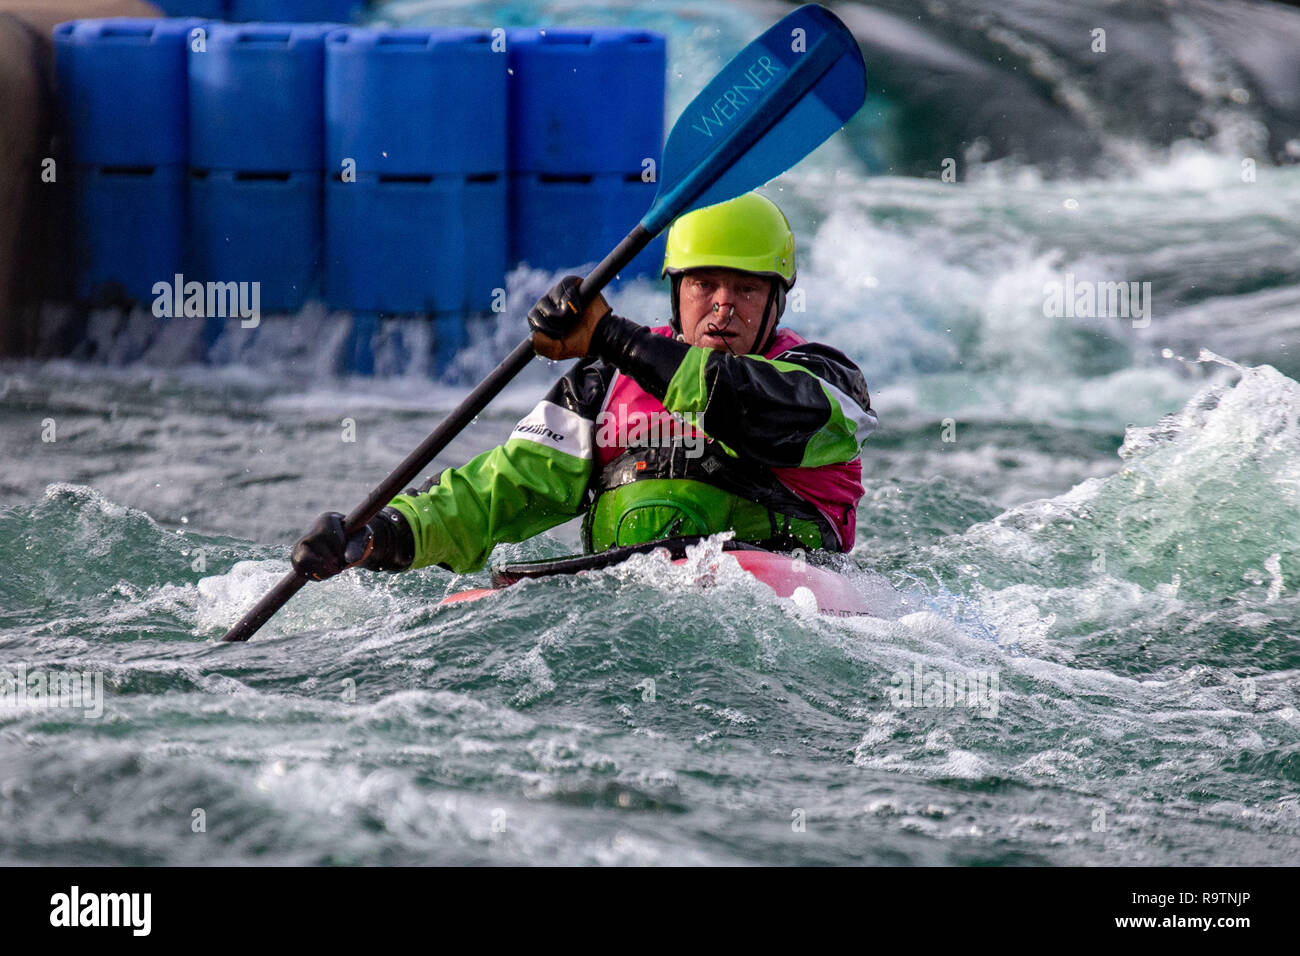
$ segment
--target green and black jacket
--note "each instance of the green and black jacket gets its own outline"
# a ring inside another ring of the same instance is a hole
[[[788,544],[847,550],[851,546],[857,498],[861,496],[859,449],[877,422],[861,371],[841,352],[782,330],[767,355],[737,355],[688,345],[672,337],[668,327],[651,329],[610,314],[596,327],[591,354],[562,377],[502,445],[481,454],[462,467],[444,470],[422,491],[397,496],[386,511],[391,521],[399,513],[412,530],[414,568],[435,564],[463,573],[482,569],[496,543],[522,541],[577,516],[600,508],[632,480],[667,482],[670,495],[686,500],[698,492],[712,532],[732,526],[740,537],[765,541],[769,514]],[[614,390],[623,396],[644,392],[644,399],[707,436],[706,454],[687,462],[678,449],[603,448],[597,426]],[[745,508],[756,501],[763,507],[763,533],[745,533]],[[590,513],[586,535],[589,550],[632,541],[593,539]],[[719,509],[716,491],[724,491],[732,504]]]

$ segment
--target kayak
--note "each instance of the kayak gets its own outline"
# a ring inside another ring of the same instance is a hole
[[[769,587],[780,597],[793,599],[802,588],[808,603],[815,601],[819,613],[837,616],[879,616],[844,575],[816,564],[823,556],[816,552],[809,556],[773,552],[744,542],[726,541],[721,547],[744,570]],[[498,593],[522,580],[574,574],[611,567],[634,555],[665,549],[674,563],[680,565],[686,562],[686,547],[699,541],[699,537],[683,537],[612,549],[599,553],[500,566],[492,570],[492,587],[471,589],[450,595],[441,601],[442,605],[477,601]]]

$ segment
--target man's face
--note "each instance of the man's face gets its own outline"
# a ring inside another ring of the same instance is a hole
[[[690,345],[730,351],[736,354],[750,354],[755,347],[772,282],[770,278],[730,269],[711,268],[690,270],[683,275],[680,286],[679,307],[683,338]]]

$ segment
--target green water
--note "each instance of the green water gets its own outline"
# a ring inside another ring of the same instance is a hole
[[[1297,616],[1296,383],[1259,370],[1115,453],[1118,437],[1103,430],[987,423],[945,447],[923,423],[882,433],[854,556],[864,591],[889,578],[913,603],[898,620],[819,618],[767,592],[714,552],[681,569],[648,559],[582,579],[529,582],[478,604],[436,607],[443,594],[486,581],[433,569],[392,577],[357,573],[307,589],[247,646],[220,645],[219,634],[285,570],[283,541],[316,509],[354,499],[428,420],[424,414],[358,408],[358,448],[334,439],[342,397],[86,369],[10,369],[0,422],[9,468],[0,528],[7,572],[0,582],[0,658],[9,669],[103,675],[102,717],[76,709],[0,709],[0,858],[6,862],[277,863],[1283,863],[1293,858],[1298,810]],[[926,686],[937,673],[997,677],[996,706],[899,706],[899,679],[921,668]],[[1051,484],[1062,474],[1073,492],[1005,512],[994,500],[1008,482]],[[572,544],[561,534],[497,551],[497,561],[564,553]],[[485,445],[510,425],[506,414],[479,423]],[[59,422],[55,443],[33,441],[45,417]],[[77,483],[41,485],[53,473]]]
[[[521,270],[509,277],[509,312],[476,337],[446,386],[412,372],[349,380],[332,376],[347,336],[343,319],[312,309],[225,334],[203,364],[189,363],[199,324],[156,328],[149,315],[92,315],[86,361],[0,364],[0,672],[90,677],[81,706],[0,707],[0,863],[1126,864],[1293,864],[1300,834],[1300,393],[1294,345],[1300,338],[1300,170],[1265,168],[1244,184],[1238,155],[1196,147],[1143,158],[1125,177],[1047,182],[1030,169],[984,168],[961,183],[868,176],[851,143],[834,140],[769,188],[796,225],[804,302],[784,317],[795,330],[843,349],[864,368],[882,426],[866,445],[854,584],[891,613],[880,619],[823,619],[769,593],[709,550],[677,569],[647,558],[587,578],[529,582],[479,603],[437,607],[442,596],[488,580],[431,569],[394,577],[355,573],[307,588],[247,646],[221,645],[218,637],[286,570],[288,546],[319,511],[352,507],[523,335],[523,312],[558,276]],[[767,22],[751,9],[667,4],[637,23],[670,33],[669,105],[679,109],[724,55]],[[1044,286],[1069,274],[1085,280],[1151,281],[1152,322],[1051,317],[1043,311]],[[536,362],[433,466],[454,466],[503,439],[560,370]],[[401,20],[525,23],[584,12],[526,2],[497,10],[390,3],[383,10]],[[664,290],[645,282],[610,293],[619,313],[649,323],[667,316]],[[498,548],[497,562],[570,553],[578,537],[569,525],[532,542]],[[380,371],[400,369],[429,331],[413,320],[380,356]]]

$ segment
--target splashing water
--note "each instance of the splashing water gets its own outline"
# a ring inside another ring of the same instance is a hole
[[[442,596],[488,581],[429,568],[394,577],[356,572],[305,589],[246,646],[220,645],[219,636],[286,568],[286,548],[318,512],[354,505],[523,333],[522,312],[557,276],[523,269],[510,276],[510,313],[472,329],[474,346],[444,383],[394,350],[373,381],[332,376],[346,330],[340,318],[313,312],[262,323],[258,338],[221,340],[211,364],[176,367],[187,328],[151,343],[127,322],[103,318],[96,361],[0,365],[0,543],[0,672],[102,675],[103,716],[42,703],[0,707],[0,859],[7,863],[577,863],[1250,864],[1291,862],[1300,825],[1300,550],[1299,234],[1297,169],[1263,167],[1252,184],[1215,144],[1142,153],[1137,175],[1052,180],[1013,164],[974,165],[963,183],[866,175],[853,129],[767,188],[789,214],[800,240],[799,286],[784,322],[862,363],[882,425],[863,449],[865,486],[851,583],[891,612],[880,618],[828,619],[753,582],[710,541],[680,567],[650,555],[583,577],[525,582],[485,601],[437,607]],[[765,21],[759,9],[674,4],[651,7],[638,24],[670,33],[670,114],[686,102],[719,59]],[[1069,273],[1079,281],[1151,281],[1151,320],[1046,315],[1043,289]],[[429,469],[454,466],[502,440],[560,369],[536,362]],[[669,314],[663,287],[638,281],[610,293],[617,312],[650,323]],[[498,547],[496,563],[571,554],[578,534],[569,524],[528,543]],[[389,3],[379,15],[402,20],[487,16],[463,6]],[[570,7],[512,6],[505,23],[579,16]],[[401,329],[406,348],[428,330]]]

